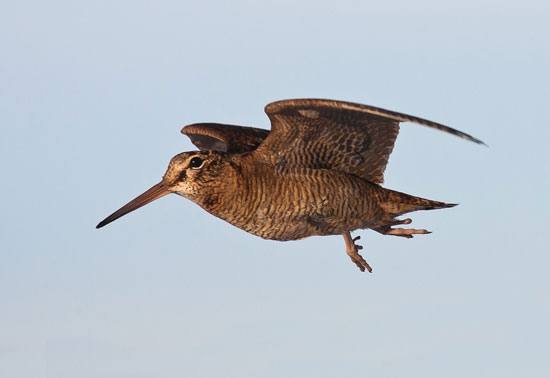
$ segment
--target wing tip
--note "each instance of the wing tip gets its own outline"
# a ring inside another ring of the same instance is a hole
[[[466,133],[462,133],[461,135],[456,135],[462,138],[477,144],[484,146],[488,148],[489,146],[488,144],[481,140],[471,135]]]
[[[486,143],[485,142],[480,140],[476,138],[477,139],[476,142],[477,143],[487,148],[491,147]]]

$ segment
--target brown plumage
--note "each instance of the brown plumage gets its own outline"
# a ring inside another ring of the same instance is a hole
[[[206,123],[185,126],[182,130],[200,150],[178,154],[171,161],[162,181],[115,212],[98,224],[99,228],[144,205],[169,193],[176,193],[191,200],[212,214],[254,235],[273,240],[294,240],[316,235],[344,235],[347,253],[360,270],[373,270],[358,252],[360,248],[351,237],[350,230],[369,228],[383,234],[412,238],[414,234],[427,234],[427,230],[395,228],[393,226],[412,223],[409,218],[400,220],[395,218],[408,212],[450,207],[454,205],[413,196],[380,187],[385,168],[399,130],[399,123],[409,121],[450,133],[479,144],[484,143],[465,133],[435,122],[370,106],[338,101],[314,99],[281,100],[267,105],[265,109],[272,125],[271,131],[241,126]]]

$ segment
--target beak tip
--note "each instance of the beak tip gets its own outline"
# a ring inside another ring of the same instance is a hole
[[[148,190],[132,200],[96,225],[96,229],[99,229],[125,215],[163,196],[169,194],[169,192],[166,188],[162,182],[161,182],[148,189]]]
[[[103,220],[97,224],[95,228],[98,229],[103,227],[109,223],[111,223],[107,220],[109,219],[105,219]]]

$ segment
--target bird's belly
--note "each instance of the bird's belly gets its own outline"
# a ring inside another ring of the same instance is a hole
[[[248,202],[241,206],[231,207],[230,211],[220,211],[220,209],[210,209],[203,206],[210,213],[243,230],[252,234],[266,239],[283,241],[288,240],[295,240],[316,235],[335,235],[347,230],[349,226],[345,219],[336,215],[334,210],[327,201],[326,205],[308,206],[307,198],[302,198],[301,203],[296,204],[285,201],[271,201],[259,202],[258,206],[253,207],[253,202]]]
[[[200,205],[214,215],[254,235],[270,240],[294,240],[316,235],[335,235],[351,230],[370,227],[378,216],[379,208],[374,194],[373,196],[374,185],[354,176],[327,170],[301,170],[296,173],[275,174],[271,173],[249,175],[250,179],[242,182],[237,191],[217,196],[215,201],[206,201]]]
[[[351,178],[347,182],[345,177],[334,185],[330,182],[310,183],[304,186],[304,180],[294,180],[285,178],[277,180],[277,185],[270,187],[262,187],[260,191],[256,191],[257,200],[246,200],[241,207],[241,216],[223,218],[230,223],[254,235],[273,240],[294,240],[316,235],[336,235],[351,230],[369,227],[370,221],[376,217],[376,207],[369,199],[368,185],[363,185],[363,180]]]
[[[318,235],[328,235],[339,234],[341,226],[332,222],[328,222],[324,219],[318,216],[306,216],[271,217],[260,213],[251,224],[243,225],[241,228],[250,233],[266,239],[283,241],[300,239],[311,236]]]

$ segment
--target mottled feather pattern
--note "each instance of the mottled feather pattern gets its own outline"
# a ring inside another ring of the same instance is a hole
[[[398,122],[359,112],[320,107],[315,108],[315,117],[303,116],[303,109],[296,107],[282,110],[276,114],[267,113],[272,122],[272,132],[254,153],[270,159],[273,164],[279,164],[282,159],[290,166],[297,166],[317,169],[321,168],[330,169],[353,174],[375,183],[383,183],[383,174],[399,130]]]
[[[322,169],[298,168],[288,168],[283,171],[272,170],[269,166],[249,164],[251,155],[232,157],[234,164],[241,167],[236,184],[238,191],[225,191],[222,186],[213,192],[214,184],[196,202],[206,210],[236,226],[260,237],[276,240],[294,240],[313,235],[336,235],[350,229],[373,228],[388,224],[396,214],[385,210],[390,200],[411,209],[419,205],[414,197],[387,190],[353,175]],[[218,200],[214,203],[210,201],[213,196]],[[426,205],[427,201],[420,204]]]

